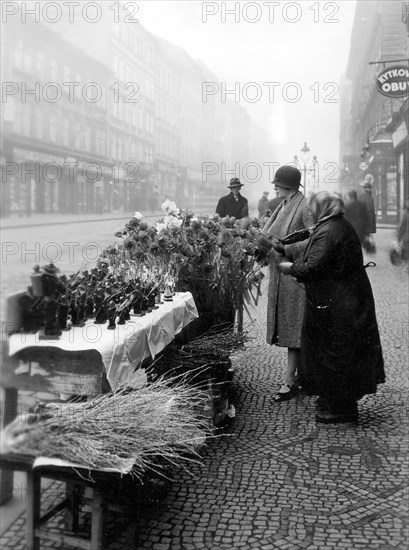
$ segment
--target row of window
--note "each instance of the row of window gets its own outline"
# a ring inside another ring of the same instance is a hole
[[[150,65],[153,66],[154,62],[154,52],[153,47],[145,42],[132,27],[132,25],[123,25],[117,24],[113,26],[114,37],[115,35],[129,50]]]
[[[86,79],[78,70],[74,70],[67,64],[63,63],[39,50],[33,51],[25,46],[21,38],[17,43],[14,53],[14,66],[18,69],[33,76],[36,80],[45,83],[57,83],[64,94],[72,93],[72,100],[84,97],[84,88],[87,84],[95,81],[87,75]],[[103,93],[100,100],[98,100],[98,104],[105,106],[107,93]],[[89,91],[89,98],[93,99],[95,95],[95,90]],[[75,83],[80,82],[80,86],[72,85],[64,85],[64,83]],[[41,94],[45,93],[42,85]]]
[[[67,64],[59,63],[55,58],[46,56],[43,52],[39,51],[34,52],[24,47],[23,40],[19,40],[14,51],[14,66],[18,69],[33,76],[43,82],[52,82],[59,83],[62,90],[68,95],[70,86],[62,84],[79,82],[81,86],[73,86],[72,88],[75,99],[80,98],[84,93],[84,85],[101,79],[95,79],[85,78],[81,73],[73,69]],[[128,63],[120,59],[116,54],[113,61],[114,77],[129,85],[126,89],[121,87],[116,89],[102,89],[103,93],[97,104],[105,105],[107,95],[111,95],[117,102],[119,94],[121,102],[125,100],[132,102],[142,95],[153,101],[155,88],[153,79],[149,78]],[[167,71],[158,66],[157,71],[157,81],[160,88],[173,97],[178,97],[177,79]],[[93,97],[95,91],[91,91],[89,97]],[[101,88],[105,87],[101,82]]]
[[[175,98],[179,98],[179,90],[178,81],[176,77],[166,69],[158,65],[156,68],[156,81],[159,87],[170,95]]]
[[[31,109],[29,104],[15,103],[13,122],[13,131],[16,133],[28,138],[44,141],[70,148],[82,150],[102,156],[106,156],[106,131],[96,128],[92,129],[78,121],[73,122],[66,114],[62,116],[58,113],[49,110]]]
[[[162,133],[158,133],[155,137],[156,153],[163,158],[171,160],[174,162],[178,162],[179,156],[179,144],[174,137]]]
[[[37,110],[32,118],[28,113],[21,113],[22,116],[16,116],[14,127],[15,131],[26,137],[34,137],[42,141],[48,141],[54,144],[104,157],[111,156],[115,160],[127,160],[138,159],[148,163],[154,163],[154,150],[143,142],[124,136],[112,136],[110,144],[111,148],[111,155],[107,155],[107,135],[105,130],[83,126],[78,122],[72,123],[68,117],[59,118],[57,114],[51,112],[46,116]],[[156,154],[162,158],[175,162],[179,162],[179,143],[171,136],[163,134],[157,134],[155,142]],[[200,152],[187,147],[181,147],[182,163],[191,166],[198,166],[201,161]]]
[[[153,164],[154,156],[153,148],[139,141],[131,140],[123,136],[113,136],[111,140],[111,154],[113,159],[125,162],[126,161],[130,161],[134,159],[138,159],[141,161]]]
[[[171,102],[166,100],[165,98],[159,98],[156,104],[158,117],[169,124],[175,126],[179,126],[180,116],[180,110],[178,106]]]
[[[137,85],[142,93],[149,99],[154,100],[154,83],[152,78],[148,78],[147,75],[139,71],[133,66],[120,58],[118,55],[114,55],[113,62],[113,71],[115,77],[125,83],[131,83]],[[126,96],[126,89],[122,95]],[[132,91],[128,89],[130,94]]]
[[[24,104],[16,104],[16,110],[14,116],[13,131],[25,137],[48,142],[65,147],[83,151],[103,157],[107,157],[107,133],[105,129],[93,128],[85,125],[78,121],[72,122],[68,116],[61,117],[58,113],[30,109]],[[153,163],[153,149],[142,143],[128,137],[112,136],[111,141],[111,154],[114,159],[120,159],[139,158],[148,163]]]
[[[135,121],[135,117],[139,116],[136,111],[137,106],[146,98],[153,102],[155,98],[155,87],[153,79],[135,69],[116,55],[114,57],[114,76],[123,82],[112,83],[106,82],[96,82],[73,69],[69,65],[60,63],[55,58],[47,56],[42,51],[31,51],[25,47],[21,38],[14,51],[14,60],[16,68],[33,76],[33,83],[26,85],[27,90],[34,90],[37,82],[38,92],[25,94],[24,100],[39,103],[72,103],[85,102],[90,109],[94,104],[106,110],[108,101],[112,106],[113,115],[126,122],[132,118],[133,126],[152,132],[153,128],[153,119]],[[161,95],[157,100],[158,116],[168,123],[177,126],[180,114],[180,108],[178,104],[165,100],[166,96]],[[178,96],[178,84],[176,78],[167,70],[159,66],[156,75],[158,86],[158,92],[165,92],[176,100]],[[201,103],[188,95],[183,105],[193,112],[200,110]],[[54,100],[58,93],[62,93],[62,99]],[[81,85],[75,85],[78,81]]]
[[[189,147],[182,146],[181,149],[181,164],[187,166],[200,166],[202,161],[202,156],[200,152]]]
[[[112,115],[116,118],[131,125],[131,126],[152,134],[154,133],[154,119],[155,121],[154,113],[146,110],[136,105],[132,105],[124,103],[113,103],[113,108]]]

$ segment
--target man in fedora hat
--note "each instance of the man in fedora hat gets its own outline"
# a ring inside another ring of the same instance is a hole
[[[296,167],[289,165],[284,165],[277,170],[272,184],[281,202],[272,214],[261,231],[264,236],[258,242],[262,252],[270,249],[270,273],[268,295],[267,320],[267,344],[288,348],[288,354],[287,370],[281,386],[274,399],[275,402],[281,402],[293,398],[297,394],[296,376],[299,360],[299,352],[301,345],[301,331],[305,306],[305,289],[293,278],[284,276],[277,267],[283,258],[295,261],[302,258],[307,241],[284,245],[277,241],[296,231],[305,229],[313,225],[306,206],[306,200],[299,189],[301,185],[301,173]]]
[[[248,204],[248,200],[240,194],[240,189],[243,185],[238,178],[232,178],[228,187],[231,191],[229,194],[224,196],[219,199],[216,209],[217,214],[222,217],[229,216],[237,219],[241,219],[249,216]]]

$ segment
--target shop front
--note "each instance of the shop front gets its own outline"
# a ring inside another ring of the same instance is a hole
[[[409,102],[407,99],[398,112],[395,113],[387,127],[388,131],[390,131],[396,160],[397,176],[398,198],[398,206],[399,222],[401,218],[405,197],[409,196],[409,140],[408,136],[409,118]]]
[[[371,174],[374,178],[372,191],[378,222],[385,223],[396,224],[398,220],[399,191],[397,181],[397,174],[396,165],[391,136],[386,132],[382,131],[371,143],[370,155],[366,164],[367,167],[363,175]]]
[[[374,171],[378,177],[377,195],[378,218],[383,222],[396,224],[400,221],[404,198],[408,193],[408,105],[409,83],[409,70],[406,64],[390,66],[390,61],[376,77],[376,87],[378,92],[389,99],[391,107],[390,119],[381,135],[376,137],[371,143],[371,151],[374,147],[374,158],[369,169]],[[377,161],[382,157],[382,162]]]
[[[7,191],[5,198],[8,202],[7,215],[30,215],[34,212],[39,213],[51,213],[59,210],[60,183],[63,177],[65,158],[57,155],[28,150],[15,146],[11,151],[11,159],[8,163],[4,177],[4,187]]]

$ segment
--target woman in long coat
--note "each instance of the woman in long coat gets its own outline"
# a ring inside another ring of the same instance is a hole
[[[277,265],[286,259],[292,262],[302,258],[306,243],[301,242],[283,246],[276,241],[296,231],[304,229],[311,225],[311,220],[307,214],[305,197],[299,190],[301,175],[300,171],[292,166],[282,166],[277,171],[273,183],[278,194],[283,199],[262,230],[263,235],[274,239],[275,249],[270,255],[270,271],[267,314],[267,343],[288,348],[288,363],[286,375],[282,385],[274,400],[278,402],[287,400],[295,396],[296,392],[295,378],[299,359],[299,350],[301,343],[301,331],[305,305],[305,288],[294,279],[283,276]]]
[[[353,226],[358,236],[361,246],[370,233],[369,228],[369,221],[366,207],[362,202],[358,201],[357,191],[353,190],[348,190],[345,194],[344,198],[345,210],[345,219]]]
[[[282,271],[295,277],[305,285],[307,302],[302,335],[301,353],[302,357],[299,373],[302,386],[309,395],[319,395],[316,416],[317,422],[330,423],[353,421],[358,418],[357,401],[366,394],[376,393],[377,385],[385,381],[382,353],[371,286],[364,267],[361,247],[356,233],[348,221],[344,219],[342,201],[337,195],[323,191],[310,198],[310,208],[316,224],[303,257],[293,263],[285,262],[279,266]]]

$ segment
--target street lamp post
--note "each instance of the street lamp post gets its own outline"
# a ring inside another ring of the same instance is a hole
[[[317,156],[314,155],[312,161],[312,165],[308,166],[310,159],[310,150],[306,142],[304,142],[304,146],[301,150],[301,159],[302,167],[304,192],[305,196],[307,196],[307,172],[312,172],[314,176],[314,182],[313,189],[315,189],[315,185],[316,181],[315,182],[316,171],[318,167],[318,163]],[[298,164],[298,158],[296,154],[294,157],[294,162],[297,167]]]
[[[304,142],[304,146],[301,150],[301,158],[303,165],[303,175],[304,193],[306,197],[307,195],[307,164],[309,160],[310,156],[310,150],[306,142]]]

